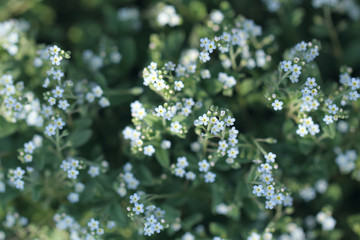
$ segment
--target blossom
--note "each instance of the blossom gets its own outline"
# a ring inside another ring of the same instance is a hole
[[[332,116],[328,115],[325,115],[323,119],[324,122],[328,125],[332,123],[333,123],[333,119]]]
[[[171,128],[170,130],[175,133],[180,133],[180,132],[182,128],[182,125],[178,122],[180,121],[176,121],[171,123]]]
[[[273,106],[275,111],[279,110],[283,110],[282,109],[283,102],[276,99],[272,104],[272,106]]]
[[[258,196],[259,198],[264,192],[264,190],[262,185],[255,185],[253,188],[253,189],[252,193]]]
[[[210,166],[206,159],[204,159],[198,163],[200,173],[201,172],[207,172]]]
[[[148,156],[152,156],[155,152],[155,148],[151,145],[147,145],[149,146],[144,147],[144,154]]]
[[[140,215],[139,214],[144,212],[144,206],[143,204],[135,203],[135,205],[132,210],[134,211],[136,215]]]

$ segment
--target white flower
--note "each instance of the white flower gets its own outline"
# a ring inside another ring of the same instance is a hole
[[[148,156],[152,156],[155,152],[155,148],[151,145],[147,145],[149,146],[145,146],[144,149],[144,154]]]
[[[176,166],[180,168],[185,168],[189,165],[187,160],[185,156],[181,156],[183,157],[178,157],[177,160]]]
[[[302,137],[303,137],[308,134],[308,131],[305,125],[301,124],[299,124],[296,133]]]
[[[170,149],[171,145],[171,142],[168,140],[163,140],[161,143],[161,148],[166,149]]]
[[[210,166],[210,165],[205,159],[203,160],[202,161],[198,163],[200,173],[201,172],[207,172]]]
[[[110,102],[107,98],[103,97],[101,97],[99,101],[99,105],[103,108],[110,106]]]
[[[282,110],[283,102],[276,99],[272,104],[272,106],[273,106],[275,111],[280,110]]]
[[[101,97],[103,93],[103,91],[100,86],[96,86],[92,88],[92,91],[96,97]]]
[[[170,130],[175,133],[180,133],[181,128],[182,130],[182,126],[177,120],[176,122],[172,122],[171,124],[171,128]]]
[[[215,10],[211,12],[210,17],[211,21],[212,21],[217,24],[219,24],[223,21],[224,17],[224,16],[221,11],[217,10]]]
[[[183,177],[185,174],[186,173],[184,169],[180,167],[176,168],[175,169],[175,175],[179,177]]]
[[[94,231],[98,229],[99,227],[99,221],[96,220],[92,218],[88,223],[87,226],[91,229],[89,230]]]
[[[89,171],[88,169],[88,174],[92,177],[94,178],[95,177],[99,175],[100,173],[100,168],[97,166],[90,166]]]
[[[324,122],[328,125],[332,123],[333,123],[333,119],[332,116],[328,115],[325,115],[323,119]]]
[[[50,54],[53,55],[58,55],[58,53],[62,50],[56,45],[55,45],[49,48],[49,50]]]
[[[215,181],[216,176],[217,175],[213,173],[209,171],[210,172],[207,172],[204,176],[206,184],[207,183],[211,183]]]
[[[57,55],[53,55],[55,56],[51,56],[50,59],[52,64],[58,66],[59,66],[62,59],[62,57]]]
[[[177,91],[181,91],[181,90],[184,86],[183,82],[181,81],[175,81],[174,84],[174,89]]]
[[[204,52],[204,51],[200,53],[199,58],[201,61],[205,63],[206,62],[210,60],[210,56],[208,52]]]
[[[268,163],[271,162],[269,163],[274,163],[275,162],[276,154],[275,154],[271,152],[269,152],[269,153],[265,155],[265,158]]]
[[[63,95],[64,89],[63,89],[58,86],[56,86],[56,88],[52,90],[52,92],[55,98],[61,98]]]
[[[58,107],[63,110],[65,111],[70,105],[67,100],[60,100],[58,104]]]
[[[47,127],[46,125],[45,132],[48,136],[52,136],[55,135],[56,131],[56,126],[52,124],[49,124]]]
[[[68,199],[71,203],[75,203],[79,201],[79,194],[77,193],[72,192],[68,195],[67,199],[68,197]]]

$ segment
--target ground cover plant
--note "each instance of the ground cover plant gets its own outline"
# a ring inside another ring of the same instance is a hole
[[[206,239],[217,240],[358,239],[360,235],[359,183],[360,179],[359,134],[360,106],[360,56],[360,3],[355,0],[264,0],[224,1],[217,0],[117,1],[113,0],[67,1],[3,0],[0,6],[0,239],[84,239],[89,240],[112,239],[179,239],[183,240]]]

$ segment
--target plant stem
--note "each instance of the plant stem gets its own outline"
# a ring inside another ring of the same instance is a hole
[[[328,29],[329,33],[329,36],[333,46],[334,55],[338,62],[340,62],[342,58],[343,53],[340,41],[335,27],[333,23],[331,15],[331,11],[330,7],[325,6],[324,9],[324,16],[325,24]]]

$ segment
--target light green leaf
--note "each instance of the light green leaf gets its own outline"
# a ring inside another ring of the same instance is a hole
[[[79,131],[75,131],[70,135],[69,140],[70,144],[75,147],[79,147],[85,144],[90,138],[92,134],[92,130],[88,129],[86,129],[84,130]]]
[[[169,152],[166,150],[160,147],[161,148],[157,148],[155,154],[157,160],[160,165],[165,168],[168,168],[170,164]]]

